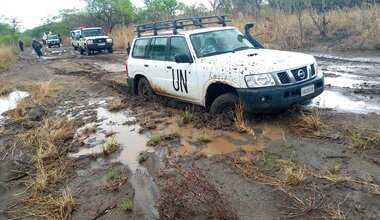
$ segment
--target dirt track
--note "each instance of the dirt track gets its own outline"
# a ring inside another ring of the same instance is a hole
[[[0,132],[1,156],[0,219],[14,217],[47,218],[46,212],[27,212],[28,204],[19,203],[31,194],[33,187],[27,184],[35,177],[30,174],[20,175],[20,171],[33,161],[25,155],[22,144],[12,145],[25,132],[34,132],[47,118],[55,116],[75,120],[76,135],[63,143],[70,146],[64,156],[67,161],[64,178],[51,185],[59,189],[69,187],[76,205],[65,218],[82,219],[208,219],[256,219],[301,218],[376,219],[380,218],[378,206],[380,199],[380,126],[380,98],[379,61],[374,54],[363,56],[353,54],[327,55],[313,52],[319,60],[320,68],[326,75],[326,92],[307,106],[302,106],[281,114],[271,115],[255,115],[247,122],[236,123],[212,116],[200,108],[161,97],[156,97],[152,100],[144,100],[134,95],[128,88],[123,78],[125,51],[116,51],[112,54],[104,53],[83,57],[68,47],[47,50],[44,58],[38,61],[29,50],[20,55],[21,61],[11,70],[0,75],[0,81],[11,81],[19,88],[24,88],[21,84],[50,80],[61,88],[41,122],[3,123],[4,132]],[[132,212],[125,212],[122,205],[129,200],[134,204]],[[104,147],[114,144],[118,146],[104,155]],[[46,189],[41,195],[49,195],[50,191]],[[123,110],[110,111],[112,106]]]

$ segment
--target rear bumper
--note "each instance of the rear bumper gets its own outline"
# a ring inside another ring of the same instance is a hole
[[[126,79],[128,86],[129,87],[133,90],[131,91],[135,91],[135,83],[134,78],[128,77],[124,78]]]
[[[245,110],[249,112],[260,113],[277,112],[288,108],[296,104],[302,103],[315,97],[321,94],[324,90],[324,77],[317,77],[309,81],[302,83],[289,86],[267,88],[251,89],[237,89],[240,99],[243,104]],[[311,85],[314,85],[314,91],[312,94],[301,96],[301,88]]]

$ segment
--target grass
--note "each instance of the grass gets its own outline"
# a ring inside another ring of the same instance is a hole
[[[303,38],[301,38],[298,20],[296,15],[276,10],[272,10],[259,16],[249,16],[241,14],[237,16],[232,17],[232,25],[239,27],[241,31],[244,31],[244,24],[248,21],[253,21],[255,25],[253,34],[262,42],[271,48],[280,49],[298,48],[318,42],[320,38],[318,29],[313,22],[308,12],[304,11],[301,16],[303,28]],[[380,6],[369,7],[335,10],[330,10],[326,15],[329,22],[328,27],[328,36],[326,41],[334,42],[336,47],[343,49],[369,49],[374,50],[380,48],[380,27],[377,25],[380,21]]]
[[[325,130],[326,130],[328,126],[321,121],[321,114],[320,110],[316,109],[312,109],[311,111],[306,113],[302,113],[296,120],[291,123],[290,128],[291,131],[298,136],[308,139],[321,138],[325,137]]]
[[[147,146],[151,146],[152,147],[157,145],[161,140],[161,136],[155,136],[151,138],[150,139],[147,143]]]
[[[0,82],[0,96],[4,96],[8,95],[12,92],[14,91],[14,84],[13,82],[9,82],[4,81]]]
[[[15,46],[11,45],[6,45],[0,44],[0,73],[7,70],[8,69],[17,62],[17,50]]]
[[[149,156],[147,151],[142,151],[139,155],[138,161],[140,164],[145,162],[148,158]]]
[[[177,121],[177,124],[180,126],[187,124],[191,122],[193,118],[193,113],[191,111],[187,110],[181,114],[181,118]]]
[[[128,201],[124,202],[121,206],[122,210],[126,212],[127,213],[132,212],[134,207],[134,205],[132,201]]]
[[[128,107],[128,106],[122,99],[118,98],[114,98],[110,103],[108,103],[107,107],[109,111],[119,111]]]
[[[126,173],[127,173],[128,170],[126,168],[122,167],[117,167],[119,168],[109,170],[107,173],[107,179],[110,179],[111,180],[120,175],[122,175]]]
[[[119,148],[120,145],[114,138],[112,139],[105,144],[100,147],[101,149],[101,151],[104,157],[106,157],[110,154],[114,152]]]
[[[199,137],[199,140],[203,142],[208,143],[212,141],[215,137],[215,134],[209,131],[204,130]]]
[[[330,172],[333,174],[337,174],[341,172],[342,167],[342,163],[338,163],[336,161],[330,169]]]
[[[110,35],[110,37],[112,37],[114,41],[114,48],[119,49],[126,49],[128,46],[128,42],[131,43],[132,43],[133,39],[135,36],[135,30],[133,26],[121,27],[123,26],[115,28]]]

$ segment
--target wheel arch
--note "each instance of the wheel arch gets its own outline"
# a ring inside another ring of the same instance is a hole
[[[224,82],[213,82],[209,84],[206,90],[204,102],[205,106],[206,109],[209,110],[214,100],[219,96],[225,93],[232,93],[238,95],[236,88],[236,87]]]

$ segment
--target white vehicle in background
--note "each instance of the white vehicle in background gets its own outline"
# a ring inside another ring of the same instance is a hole
[[[106,50],[110,53],[113,53],[113,39],[106,35],[102,28],[100,27],[92,27],[90,28],[82,28],[77,30],[73,30],[71,33],[72,41],[73,48],[77,50],[82,54],[87,53],[85,54],[90,55],[95,51],[101,51]]]
[[[71,40],[71,45],[73,46],[74,50],[78,50],[79,46],[79,40],[76,40],[80,38],[78,37],[76,37],[80,35],[80,30],[76,29],[78,30],[73,30],[70,32]]]
[[[301,53],[265,49],[250,33],[254,25],[248,22],[245,26],[245,36],[235,27],[226,27],[225,15],[208,17],[183,19],[138,25],[136,30],[138,34],[133,41],[126,64],[126,72],[128,85],[138,94],[144,96],[159,94],[202,106],[214,114],[226,112],[230,113],[238,102],[242,103],[246,111],[260,113],[279,111],[314,98],[324,91],[324,74],[318,70],[317,62],[313,56]],[[223,27],[202,27],[209,24],[219,24]],[[157,32],[164,29],[172,29],[162,33]],[[149,31],[153,33],[143,35],[141,34]],[[189,26],[193,29],[185,29]]]

